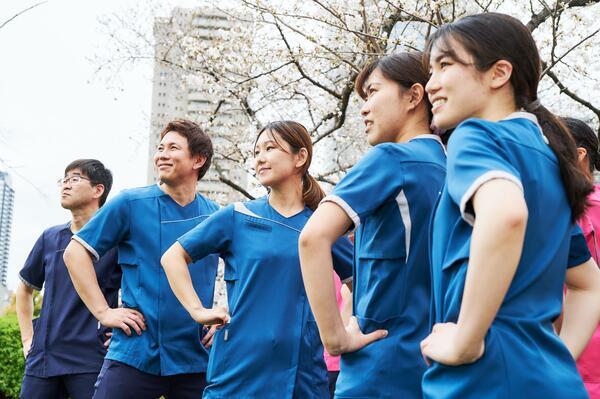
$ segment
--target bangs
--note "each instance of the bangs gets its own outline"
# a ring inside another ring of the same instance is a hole
[[[467,46],[460,40],[461,36],[453,32],[453,25],[449,24],[441,27],[431,36],[427,42],[423,55],[423,65],[426,71],[430,71],[431,67],[431,53],[434,45],[440,54],[440,57],[448,57],[458,63],[465,65],[471,64],[458,56],[453,46],[457,44],[462,45],[469,53]]]

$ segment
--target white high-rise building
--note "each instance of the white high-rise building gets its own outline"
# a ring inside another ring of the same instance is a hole
[[[0,171],[0,307],[6,304],[8,299],[7,277],[8,269],[8,262],[13,213],[14,203],[14,191],[10,177],[8,173]]]
[[[247,183],[246,172],[234,162],[225,160],[221,156],[226,145],[228,135],[240,133],[224,126],[233,122],[239,126],[243,126],[245,118],[241,111],[236,109],[227,102],[219,104],[221,99],[212,94],[209,87],[194,87],[185,79],[186,73],[181,67],[183,52],[179,42],[182,36],[191,33],[197,38],[209,40],[220,31],[230,29],[230,21],[219,11],[208,8],[199,8],[191,9],[175,8],[170,17],[156,19],[154,24],[155,52],[150,141],[149,146],[148,183],[156,182],[156,174],[153,162],[153,155],[159,140],[159,133],[169,121],[178,118],[190,119],[200,124],[212,138],[215,154],[210,170],[199,184],[199,192],[222,204],[244,199],[240,193],[221,181],[220,176],[224,177],[245,189]],[[214,112],[218,105],[219,111],[214,118]]]

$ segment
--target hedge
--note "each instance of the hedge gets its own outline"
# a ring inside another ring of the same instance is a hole
[[[22,379],[24,371],[24,359],[22,351],[22,346],[20,338],[20,333],[17,319],[15,315],[0,316],[0,398],[18,398]]]

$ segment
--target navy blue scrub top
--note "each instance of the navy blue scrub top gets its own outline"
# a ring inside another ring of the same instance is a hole
[[[571,355],[554,330],[552,323],[561,313],[566,269],[587,257],[573,254],[569,260],[572,233],[571,212],[560,175],[558,162],[533,114],[518,111],[499,123],[476,119],[467,119],[455,129],[448,143],[447,179],[433,219],[431,252],[434,322],[457,322],[469,263],[471,236],[475,217],[471,200],[478,188],[492,179],[504,179],[512,182],[522,190],[528,209],[528,218],[522,254],[514,277],[485,339],[485,354],[473,364],[451,367],[434,362],[423,377],[423,393],[425,398],[532,398],[575,399],[588,397]]]
[[[298,251],[298,236],[312,213],[308,207],[294,216],[284,217],[269,205],[267,196],[253,201],[232,205],[222,209],[178,240],[194,261],[216,251],[225,261],[225,274],[231,322],[216,333],[207,373],[208,385],[204,393],[204,398],[242,398],[246,399],[329,398],[326,368],[319,334],[306,295],[302,279]],[[335,242],[332,253],[335,270],[343,282],[351,277],[352,245],[346,236]],[[190,265],[190,272],[198,266]]]
[[[420,342],[428,333],[431,283],[430,276],[428,228],[445,176],[446,155],[440,137],[424,133],[404,143],[386,143],[375,146],[355,165],[324,200],[337,203],[352,220],[356,229],[355,242],[353,311],[364,334],[382,328],[388,331],[387,337],[352,353],[342,354],[341,369],[335,392],[336,398],[419,398],[421,394],[421,379],[426,367],[420,352]]]
[[[104,334],[110,330],[101,326],[80,299],[73,285],[63,260],[63,254],[73,235],[69,223],[46,229],[36,242],[19,274],[20,279],[28,286],[38,291],[44,288],[43,302],[39,318],[34,320],[34,334],[30,351],[26,357],[25,374],[38,377],[50,377],[67,374],[90,373],[99,373],[106,351],[103,345],[107,338]],[[117,263],[116,249],[111,249],[94,265],[102,293],[111,307],[117,306],[121,275],[121,270]]]
[[[107,357],[154,375],[169,375],[205,372],[208,361],[208,352],[199,342],[204,332],[203,328],[192,319],[172,292],[160,261],[162,255],[177,239],[218,209],[218,205],[197,193],[195,200],[182,207],[156,185],[126,190],[107,202],[91,220],[73,238],[82,244],[96,259],[112,247],[118,246],[118,261],[123,271],[121,297],[123,306],[139,310],[144,315],[147,328],[139,337],[135,332],[129,337],[120,329],[115,329]],[[192,282],[203,303],[212,304],[218,257],[208,254],[205,258],[199,260],[191,272]]]

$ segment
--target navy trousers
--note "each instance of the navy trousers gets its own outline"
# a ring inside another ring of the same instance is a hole
[[[200,399],[206,386],[206,373],[193,373],[168,376],[162,376],[146,373],[123,363],[112,360],[105,360],[96,383],[96,389],[93,399],[154,399],[163,396],[168,399]]]
[[[96,373],[83,373],[77,374],[65,375],[45,378],[25,375],[23,379],[20,396],[21,399],[64,399],[68,398],[75,399],[91,399],[94,392],[94,387],[98,374]]]

